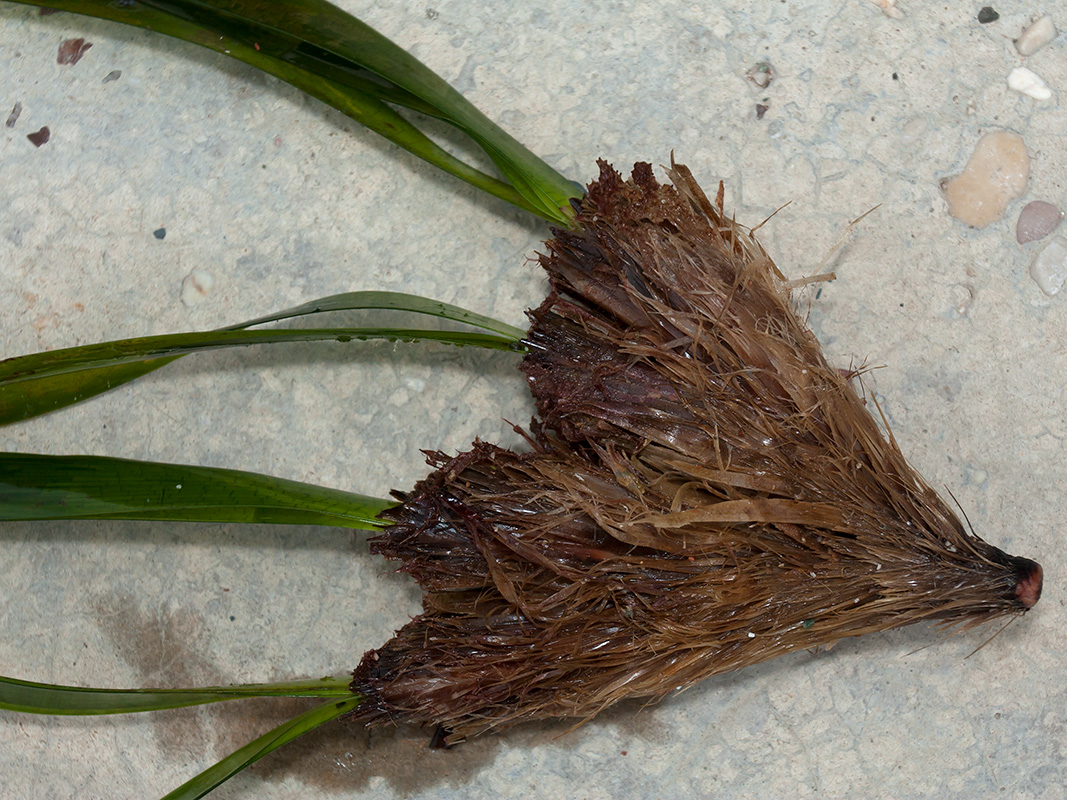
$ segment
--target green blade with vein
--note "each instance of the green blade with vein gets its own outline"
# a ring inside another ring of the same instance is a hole
[[[204,796],[231,777],[274,750],[310,731],[355,710],[365,699],[360,695],[351,694],[315,707],[259,737],[220,761],[191,780],[166,795],[162,800],[195,800]]]
[[[420,157],[479,188],[562,226],[574,222],[570,201],[583,193],[580,186],[566,179],[485,116],[447,82],[407,52],[353,16],[322,0],[37,0],[13,0],[21,3],[72,11],[150,29],[212,49],[245,62],[296,86]],[[479,171],[436,145],[412,123],[397,113],[390,104],[406,107],[445,120],[472,138],[506,178],[502,181]]]
[[[374,530],[384,525],[376,516],[396,503],[340,490],[243,471],[92,456],[58,456],[0,452],[0,521],[51,520],[156,520],[316,525]]]
[[[0,709],[25,713],[55,715],[104,715],[165,710],[249,698],[274,697],[345,697],[351,695],[349,676],[253,684],[242,684],[184,689],[106,689],[38,683],[0,676]]]
[[[43,352],[0,362],[0,386],[9,386],[78,371],[218,349],[266,344],[333,341],[346,344],[356,341],[383,340],[393,342],[429,341],[458,346],[469,346],[522,353],[523,345],[511,338],[496,334],[384,327],[380,328],[337,328],[245,330],[198,332],[141,337]]]
[[[428,315],[466,324],[518,340],[525,336],[526,331],[490,317],[450,304],[424,297],[405,293],[385,291],[361,291],[337,294],[324,297],[278,312],[259,317],[224,329],[233,330],[319,313],[352,310],[393,310]]]
[[[524,347],[512,337],[491,333],[390,328],[327,328],[323,329],[239,330],[186,333],[134,338],[45,352],[0,361],[0,425],[8,424],[69,405],[139,377],[181,356],[196,352],[251,345],[333,341],[345,344],[358,341],[381,340],[396,342],[426,341],[522,353]]]
[[[39,371],[44,363],[54,363],[53,356],[34,354],[0,361],[0,426],[27,419],[71,405],[127,383],[170,363],[182,355],[92,366],[82,363],[77,370],[57,372]],[[287,309],[223,328],[218,331],[237,331],[271,322],[307,317],[319,313],[358,310],[393,310],[432,316],[480,328],[518,343],[524,335],[524,331],[501,321],[450,304],[411,294],[382,291],[363,291],[330,295]],[[25,378],[26,373],[34,375],[31,381]],[[106,345],[91,346],[106,349]]]

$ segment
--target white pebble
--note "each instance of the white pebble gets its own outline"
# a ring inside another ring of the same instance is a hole
[[[181,294],[181,302],[188,307],[192,307],[204,299],[214,288],[215,280],[212,274],[202,269],[194,269],[185,278],[182,283]]]
[[[1057,33],[1051,15],[1046,14],[1026,28],[1014,43],[1017,50],[1022,56],[1030,56],[1049,43],[1056,37]]]
[[[1067,279],[1067,239],[1061,236],[1054,236],[1038,254],[1033,261],[1030,268],[1031,276],[1043,293],[1050,297],[1056,295],[1061,289]]]
[[[1040,76],[1025,67],[1016,67],[1010,73],[1007,80],[1009,88],[1038,100],[1049,100],[1052,96],[1052,91]]]

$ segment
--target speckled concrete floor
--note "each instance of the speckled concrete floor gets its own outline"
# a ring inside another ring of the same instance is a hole
[[[574,179],[589,180],[596,160],[667,162],[671,149],[707,186],[725,178],[728,206],[751,225],[789,201],[760,234],[786,275],[809,274],[854,219],[878,203],[831,261],[840,279],[802,301],[831,360],[884,365],[868,377],[903,449],[934,486],[949,486],[982,536],[1010,551],[1043,561],[1047,578],[1043,603],[968,659],[993,630],[950,635],[922,627],[851,641],[715,680],[652,707],[624,706],[579,729],[537,724],[445,752],[426,750],[426,732],[333,729],[271,759],[217,792],[227,798],[1060,797],[1067,782],[1067,654],[1062,596],[1067,298],[1043,296],[1027,274],[1036,247],[1014,242],[1014,220],[1027,200],[1067,203],[1067,46],[1063,36],[1025,61],[1055,92],[1042,103],[1008,90],[1004,79],[1021,62],[1010,41],[1042,8],[1015,2],[998,4],[999,21],[978,24],[979,4],[902,2],[897,20],[865,0],[790,2],[521,3],[442,0],[429,5],[344,0],[343,5],[416,53],[533,149]],[[528,256],[546,233],[541,225],[432,171],[286,86],[195,47],[109,24],[0,2],[0,117],[20,102],[22,115],[0,138],[0,352],[13,354],[125,336],[214,327],[333,292],[367,287],[415,291],[518,322],[545,289]],[[368,554],[361,536],[330,530],[258,526],[70,523],[4,526],[0,603],[0,674],[103,686],[264,680],[347,670],[419,608],[414,586]],[[531,410],[513,357],[429,347],[299,347],[197,357],[78,408],[0,431],[4,450],[90,453],[244,468],[376,494],[407,487],[424,474],[418,448],[460,449],[474,438],[514,442],[507,420],[525,421]],[[235,706],[119,719],[41,719],[0,712],[0,769],[5,797],[150,797],[163,793],[293,709]],[[938,182],[962,167],[980,135],[997,128],[1022,134],[1033,164],[1028,188],[999,223],[971,230],[948,215]],[[214,285],[196,304],[182,303],[182,283],[195,269],[209,273]],[[56,65],[58,44],[79,36],[93,44],[76,65]],[[775,82],[761,90],[743,77],[761,59],[774,65]],[[52,139],[38,149],[25,137],[47,124]]]

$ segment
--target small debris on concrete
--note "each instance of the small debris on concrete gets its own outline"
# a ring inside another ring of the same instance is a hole
[[[1064,212],[1052,203],[1038,200],[1027,204],[1020,213],[1016,228],[1016,236],[1018,244],[1023,244],[1041,239],[1053,232],[1063,220]]]
[[[36,147],[39,147],[46,143],[50,140],[50,129],[46,126],[45,126],[35,132],[27,135],[27,139]]]
[[[106,84],[118,80],[121,76],[123,71],[119,70],[112,70],[103,79],[102,83]]]
[[[982,136],[962,173],[941,183],[952,216],[975,228],[983,228],[1003,217],[1009,203],[1024,192],[1029,172],[1029,157],[1025,144],[1019,135],[1006,131],[995,131]]]
[[[166,231],[165,227],[161,227],[153,231],[153,236],[159,240],[163,240],[166,235]]]
[[[1044,294],[1051,297],[1057,294],[1062,288],[1067,278],[1067,239],[1061,236],[1055,236],[1037,255],[1030,266],[1030,275]]]
[[[973,286],[966,284],[955,284],[952,288],[952,295],[955,301],[954,312],[958,317],[967,317],[975,299],[975,292]]]
[[[993,22],[999,19],[1000,15],[995,9],[990,6],[984,6],[979,11],[977,17],[979,23],[986,24]]]
[[[16,102],[5,123],[5,127],[10,128],[14,127],[22,111],[22,106],[21,102]]]
[[[1019,54],[1025,57],[1033,54],[1052,41],[1056,37],[1057,32],[1051,15],[1046,14],[1026,28],[1014,43]]]
[[[1052,91],[1044,81],[1037,74],[1025,67],[1015,67],[1009,75],[1007,81],[1009,88],[1020,93],[1041,101],[1051,99]]]
[[[78,62],[92,45],[92,43],[87,42],[82,38],[64,40],[59,47],[57,57],[57,64],[62,65],[72,65]]]
[[[769,107],[768,105],[760,103],[756,103],[756,120],[762,120]]]
[[[745,78],[761,89],[767,88],[775,78],[776,74],[770,63],[766,61],[761,61],[756,64],[745,73]]]
[[[182,282],[181,295],[181,301],[187,307],[191,307],[197,304],[207,297],[215,286],[215,280],[212,274],[203,269],[193,269]]]

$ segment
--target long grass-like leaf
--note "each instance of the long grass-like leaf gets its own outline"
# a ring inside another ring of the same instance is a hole
[[[361,695],[351,695],[330,701],[309,710],[259,737],[165,796],[162,800],[195,800],[204,796],[225,781],[272,751],[324,724],[355,710],[365,700]]]
[[[562,226],[573,222],[570,200],[581,195],[581,187],[563,177],[485,116],[438,75],[401,48],[354,17],[322,0],[39,0],[13,0],[22,3],[71,11],[150,29],[206,47],[245,62],[298,87],[429,162],[483,190]],[[469,135],[488,155],[507,180],[494,179],[443,150],[389,105],[400,105],[443,119]]]
[[[78,371],[203,351],[250,345],[329,341],[348,343],[355,341],[382,340],[397,342],[431,341],[458,346],[470,346],[521,353],[523,346],[511,338],[494,334],[385,327],[381,328],[346,328],[249,330],[198,332],[141,337],[50,351],[9,359],[0,363],[0,384],[5,386]]]
[[[72,405],[129,382],[166,365],[181,356],[135,362],[97,369],[89,369],[79,372],[61,374],[51,377],[40,377],[16,384],[9,384],[0,380],[0,426],[31,418]]]
[[[353,493],[242,471],[91,456],[57,456],[0,452],[0,521],[76,519],[108,519],[234,522],[319,525],[373,530],[383,525],[376,516],[395,503]]]
[[[348,343],[355,341],[382,340],[397,342],[430,341],[453,345],[521,352],[523,348],[514,338],[500,334],[394,328],[328,328],[318,329],[212,331],[142,337],[50,351],[0,361],[0,425],[12,423],[86,399],[165,365],[176,357],[195,352],[250,345],[329,341]]]
[[[55,715],[101,715],[156,711],[242,699],[266,697],[350,697],[350,676],[255,684],[244,684],[183,689],[106,689],[38,683],[0,676],[0,709],[27,713]]]
[[[109,363],[93,366],[83,363],[74,371],[40,372],[43,364],[57,364],[50,355],[35,354],[0,361],[0,426],[27,419],[62,408],[92,397],[140,377],[175,360],[179,355],[122,363]],[[223,328],[218,331],[236,331],[271,322],[311,316],[318,313],[370,309],[402,311],[437,317],[470,325],[510,339],[518,344],[525,332],[501,321],[453,305],[411,294],[381,291],[364,291],[338,294],[321,298],[287,309]]]
[[[361,291],[337,294],[324,297],[281,311],[228,327],[222,330],[236,330],[282,320],[306,316],[318,313],[351,310],[393,310],[428,315],[466,324],[511,338],[517,342],[525,336],[526,331],[498,320],[454,305],[412,294],[386,291]]]

